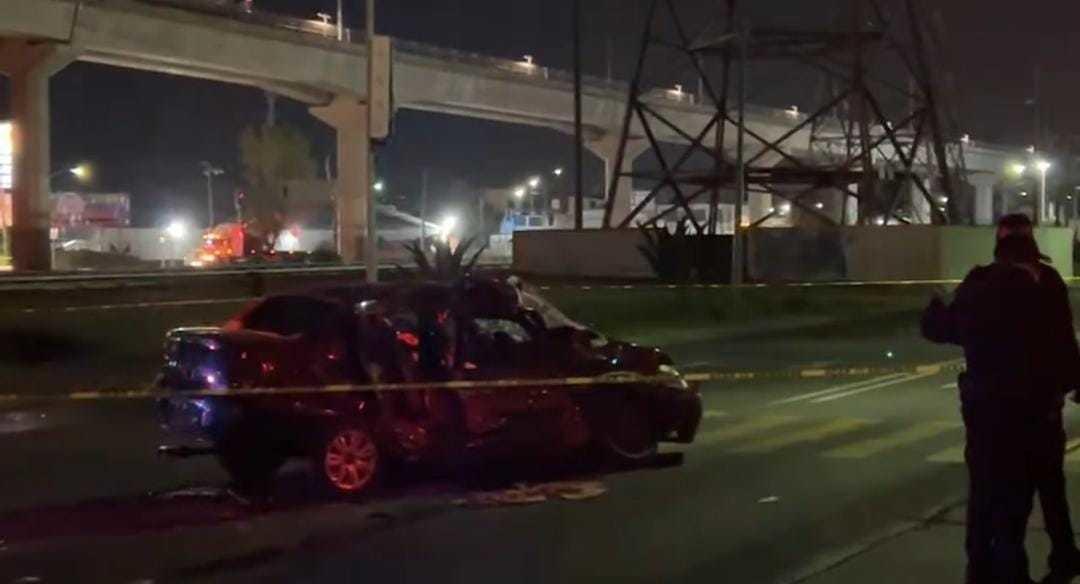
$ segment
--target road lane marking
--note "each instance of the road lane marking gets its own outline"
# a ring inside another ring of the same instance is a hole
[[[958,384],[957,382],[954,382],[950,383],[944,384],[940,386],[940,389],[947,390],[953,390],[958,389]]]
[[[850,418],[839,418],[801,430],[785,434],[777,435],[748,443],[730,450],[734,453],[747,454],[757,454],[768,453],[798,444],[820,441],[832,437],[861,429],[872,424],[869,420]]]
[[[919,380],[934,375],[930,373],[915,375],[908,375],[901,378],[883,382],[876,384],[844,392],[829,395],[811,400],[814,404],[821,403],[825,403],[888,387],[895,385]]]
[[[719,429],[699,434],[693,444],[698,445],[709,445],[736,440],[755,434],[797,422],[800,418],[796,416],[759,416],[729,425]]]
[[[961,445],[948,448],[932,455],[925,459],[930,462],[941,463],[965,463],[964,453],[965,447],[962,443]]]
[[[907,376],[909,374],[903,373],[894,373],[890,374],[831,387],[821,390],[810,392],[771,402],[770,405],[783,405],[813,399],[818,397],[859,387],[866,385]]]
[[[929,439],[949,431],[962,427],[962,423],[954,421],[932,421],[901,430],[885,436],[870,439],[850,444],[829,450],[821,455],[828,458],[856,459],[867,458],[890,449],[906,446],[920,441]]]
[[[719,410],[710,410],[712,409],[703,411],[703,419],[717,419],[726,418],[731,415],[727,413]]]
[[[1080,442],[1080,438],[1074,438],[1066,442],[1065,449],[1066,453],[1065,460],[1067,462],[1080,462]]]

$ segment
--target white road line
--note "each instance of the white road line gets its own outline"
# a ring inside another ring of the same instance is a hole
[[[703,411],[703,419],[717,419],[726,418],[731,415],[727,413],[719,410],[710,410],[712,409]]]
[[[940,389],[947,390],[951,390],[958,389],[958,384],[957,382],[954,382],[950,383],[941,385]]]
[[[941,463],[963,463],[965,459],[964,455],[965,445],[959,445],[943,450],[928,457],[926,460],[930,462]]]
[[[802,443],[822,441],[829,438],[864,428],[874,423],[868,420],[849,418],[840,418],[797,431],[775,435],[759,440],[751,441],[743,445],[730,450],[730,452],[745,454],[755,453],[759,454],[772,452],[787,447]]]
[[[694,442],[694,446],[708,446],[723,442],[737,441],[749,436],[772,430],[780,427],[798,422],[801,418],[794,416],[761,416],[734,423],[718,429],[698,434]]]
[[[860,442],[844,445],[822,453],[822,457],[831,458],[856,459],[867,458],[885,451],[916,443],[962,427],[962,423],[957,421],[931,421],[902,429],[884,436],[868,439]]]
[[[876,384],[840,393],[833,394],[812,400],[812,403],[825,403],[836,400],[900,384],[919,380],[935,374],[928,373],[917,375],[907,375],[902,378],[886,381]]]
[[[908,374],[900,373],[891,374],[830,387],[825,389],[798,395],[783,399],[770,402],[770,405],[782,405],[812,399],[830,394],[884,381],[906,376]]]

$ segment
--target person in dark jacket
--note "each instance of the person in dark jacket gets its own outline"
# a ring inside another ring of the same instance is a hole
[[[1034,493],[1038,492],[1052,546],[1050,561],[1052,575],[1066,577],[1078,573],[1080,555],[1075,546],[1064,488],[1063,462],[1065,438],[1061,413],[1067,391],[1080,387],[1080,355],[1072,325],[1072,316],[1065,284],[1055,270],[1044,263],[1033,236],[1028,218],[1011,214],[1001,219],[994,264],[975,268],[956,291],[951,305],[936,297],[923,315],[923,334],[931,341],[963,345],[968,369],[960,378],[960,394],[967,439],[965,454],[969,475],[967,549],[969,582],[1029,582],[1024,536]]]

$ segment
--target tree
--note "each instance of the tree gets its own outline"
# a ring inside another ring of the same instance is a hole
[[[285,125],[263,125],[244,129],[240,137],[240,158],[247,190],[244,200],[244,218],[256,224],[271,246],[287,221],[284,198],[287,182],[313,179],[316,174],[316,165],[310,141],[296,129]]]

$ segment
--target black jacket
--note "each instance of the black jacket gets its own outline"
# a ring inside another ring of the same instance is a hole
[[[991,399],[1004,400],[1038,408],[1061,408],[1065,393],[1080,387],[1080,355],[1073,327],[1067,287],[1055,269],[1043,263],[1017,264],[1000,262],[973,269],[955,292],[953,302],[947,305],[936,297],[924,312],[922,320],[923,337],[935,342],[962,345],[967,361],[967,372],[961,381],[961,396],[966,403]]]

